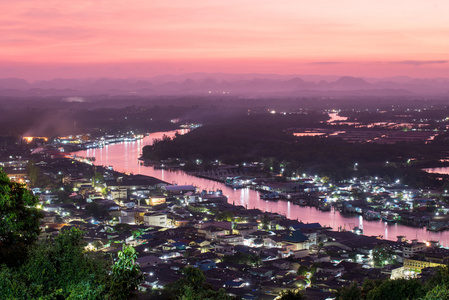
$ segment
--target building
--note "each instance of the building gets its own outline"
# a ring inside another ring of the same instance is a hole
[[[408,259],[404,259],[404,268],[413,269],[418,269],[420,270],[429,267],[442,267],[446,266],[446,264],[434,262],[418,259],[414,259],[406,258]]]
[[[424,243],[416,241],[418,240],[413,240],[412,243],[408,243],[403,246],[403,257],[404,259],[413,257],[416,253],[424,251],[426,251],[427,247],[428,246]]]
[[[164,190],[169,194],[174,195],[178,195],[183,194],[187,192],[193,192],[193,194],[196,190],[196,188],[192,185],[167,185],[162,187],[162,190]]]
[[[144,220],[144,224],[147,226],[154,226],[167,227],[167,216],[166,214],[154,212],[155,213],[149,212],[147,213],[145,213],[143,218]]]
[[[148,204],[154,206],[166,203],[166,198],[163,196],[153,196],[148,199]]]

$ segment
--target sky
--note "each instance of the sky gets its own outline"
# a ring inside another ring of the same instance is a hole
[[[56,78],[129,77],[150,77],[159,75],[198,72],[294,74],[311,74],[380,77],[405,75],[413,77],[449,77],[449,20],[447,16],[449,1],[445,0],[373,0],[284,0],[278,1],[254,0],[136,0],[118,1],[114,0],[76,1],[46,0],[0,0],[2,15],[0,22],[0,77],[17,77],[33,80]]]

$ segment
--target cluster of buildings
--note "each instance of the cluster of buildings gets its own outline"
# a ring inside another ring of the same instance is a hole
[[[324,211],[337,210],[344,214],[357,214],[362,215],[364,219],[371,221],[380,220],[391,223],[398,223],[413,227],[425,228],[431,231],[440,231],[448,229],[449,211],[448,196],[447,191],[418,189],[409,187],[403,184],[398,180],[392,182],[386,179],[374,177],[356,178],[339,182],[331,182],[325,178],[303,174],[286,181],[280,181],[275,178],[264,178],[241,175],[227,178],[237,186],[248,187],[260,191],[262,199],[269,201],[289,201],[300,206],[313,206]]]
[[[404,237],[399,237],[397,241],[384,240],[378,237],[360,235],[344,230],[334,231],[317,223],[306,224],[296,220],[290,220],[281,215],[229,204],[221,191],[198,191],[191,185],[172,185],[152,177],[141,175],[126,175],[104,167],[97,167],[64,157],[42,153],[33,157],[34,164],[49,181],[43,185],[34,187],[33,192],[40,197],[45,216],[41,223],[42,237],[56,236],[60,230],[75,226],[85,231],[86,249],[116,254],[124,244],[134,245],[138,253],[138,261],[146,278],[139,288],[142,292],[163,287],[181,277],[180,270],[187,266],[194,266],[204,271],[209,284],[216,289],[224,288],[228,294],[247,299],[274,299],[284,289],[302,289],[309,300],[331,298],[340,287],[349,285],[355,281],[362,284],[365,279],[406,278],[431,276],[433,267],[445,265],[449,262],[449,251],[432,242],[406,241]],[[345,203],[349,214],[358,211],[359,206],[354,198],[356,189],[362,191],[375,203],[383,203],[383,207],[401,207],[413,198],[410,193],[398,184],[387,185],[380,182],[356,180],[336,186],[325,185],[320,178],[302,179],[301,190],[298,184],[259,182],[260,188],[287,196],[301,196],[306,204],[321,203]],[[13,170],[23,172],[22,182],[27,183],[26,158],[18,155],[2,159],[2,165],[7,173]],[[387,255],[386,262],[378,262],[375,257],[380,250]],[[290,190],[296,186],[296,195]],[[370,211],[377,208],[370,206]]]

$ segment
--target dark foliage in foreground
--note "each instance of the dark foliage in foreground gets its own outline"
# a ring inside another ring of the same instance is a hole
[[[389,279],[384,281],[378,280],[374,281],[370,280],[366,280],[362,286],[360,287],[355,283],[348,287],[344,287],[339,290],[336,295],[336,299],[343,300],[396,300],[402,300],[421,299],[425,300],[436,299],[449,299],[449,274],[448,267],[439,267],[435,275],[431,277],[428,281],[423,284],[417,279],[401,279],[393,280]]]

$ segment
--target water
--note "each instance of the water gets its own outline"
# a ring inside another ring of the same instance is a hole
[[[425,171],[429,173],[442,174],[449,175],[449,167],[441,167],[437,168],[430,168],[422,169]]]
[[[181,185],[192,184],[201,189],[212,190],[221,189],[228,198],[228,202],[237,205],[242,205],[248,208],[257,208],[263,211],[280,213],[291,219],[297,219],[306,223],[318,222],[324,226],[329,226],[336,230],[340,226],[349,230],[357,226],[363,229],[365,235],[383,236],[384,239],[395,240],[398,235],[404,235],[410,240],[416,238],[421,241],[437,240],[444,246],[449,246],[449,232],[431,232],[424,229],[395,224],[387,224],[382,221],[367,221],[357,215],[342,215],[338,211],[324,212],[312,207],[303,207],[284,201],[273,202],[260,199],[259,192],[249,189],[239,189],[235,190],[221,183],[188,175],[182,171],[156,170],[152,167],[141,166],[138,160],[143,146],[151,144],[155,138],[160,138],[164,135],[173,136],[176,131],[153,133],[141,140],[110,145],[99,149],[91,149],[75,153],[79,156],[96,158],[95,165],[113,166],[114,170],[121,172],[153,176],[167,182]],[[180,130],[179,133],[184,133],[188,130]]]

